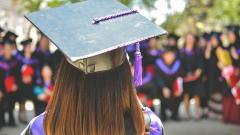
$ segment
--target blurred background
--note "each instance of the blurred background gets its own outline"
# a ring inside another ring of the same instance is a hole
[[[143,57],[143,85],[137,88],[137,93],[142,103],[151,108],[162,119],[165,129],[165,135],[239,135],[240,131],[240,33],[239,23],[240,25],[240,0],[118,0],[130,8],[137,9],[139,13],[146,17],[154,23],[162,27],[170,33],[162,37],[157,37],[141,42],[142,46],[141,50]],[[66,4],[78,2],[83,0],[0,0],[0,135],[14,135],[19,133],[33,117],[42,113],[45,108],[53,90],[54,84],[54,76],[58,67],[58,64],[62,57],[61,52],[43,35],[22,16],[27,13],[44,9],[56,7]],[[134,45],[127,48],[131,63],[134,63],[134,55],[135,49]]]

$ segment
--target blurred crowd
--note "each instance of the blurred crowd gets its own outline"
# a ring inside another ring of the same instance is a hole
[[[54,74],[56,71],[58,64],[62,57],[61,51],[57,50],[54,52],[50,51],[49,40],[45,36],[41,34],[38,41],[36,45],[33,45],[32,39],[26,39],[22,41],[18,44],[16,42],[18,35],[11,31],[4,31],[4,29],[0,28],[0,128],[3,126],[16,126],[14,115],[15,103],[18,102],[19,104],[19,111],[18,116],[19,122],[26,124],[28,123],[27,118],[25,107],[26,100],[33,101],[35,114],[36,116],[40,114],[44,111],[48,101],[52,93],[54,85]],[[9,115],[7,120],[5,116],[5,114]],[[21,46],[21,51],[16,47]]]
[[[240,123],[240,43],[239,26],[231,25],[221,32],[214,32],[198,34],[189,33],[181,37],[173,33],[168,34],[166,39],[152,38],[147,41],[142,42],[141,50],[143,57],[143,85],[137,88],[137,92],[138,96],[143,103],[156,111],[160,111],[160,116],[163,121],[170,119],[178,121],[180,120],[178,112],[180,103],[184,102],[184,115],[183,120],[188,120],[192,119],[199,120],[203,118],[208,118],[222,120],[227,123]],[[53,52],[49,48],[49,40],[44,35],[40,34],[37,44],[33,44],[32,39],[26,39],[17,44],[16,41],[18,35],[11,31],[6,31],[0,27],[0,128],[4,126],[16,126],[14,114],[15,104],[17,101],[19,104],[18,118],[21,123],[28,123],[25,107],[26,101],[29,100],[33,102],[35,115],[39,115],[43,112],[52,93],[54,85],[54,75],[63,56],[59,49]],[[134,45],[127,48],[130,61],[133,63],[135,49]],[[194,98],[195,111],[194,116],[191,115],[189,107],[192,100]],[[161,109],[154,107],[154,99],[160,99]],[[8,114],[8,119],[6,119],[5,114]],[[181,46],[179,40],[183,41]],[[170,110],[170,115],[166,112]],[[20,45],[22,49],[18,49]]]
[[[142,49],[144,70],[143,75],[143,85],[137,88],[138,95],[141,101],[156,111],[160,111],[160,115],[162,122],[170,119],[178,121],[181,120],[199,120],[203,118],[222,120],[226,123],[231,123],[240,124],[240,46],[239,27],[235,25],[226,26],[222,32],[214,31],[207,33],[198,34],[188,33],[180,37],[173,33],[168,34],[165,42],[160,39],[160,48],[159,46],[159,38],[153,38],[146,42]],[[130,58],[133,62],[134,56],[134,47],[129,47],[128,50]],[[161,109],[154,107],[154,99],[160,99]],[[184,116],[179,117],[179,109],[180,103],[183,103]],[[190,105],[194,104],[194,113],[191,113]]]

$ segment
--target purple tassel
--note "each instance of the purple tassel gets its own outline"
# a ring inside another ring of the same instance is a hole
[[[140,45],[138,42],[136,45],[135,59],[134,64],[134,83],[136,87],[141,86],[142,84],[142,57],[140,49]]]

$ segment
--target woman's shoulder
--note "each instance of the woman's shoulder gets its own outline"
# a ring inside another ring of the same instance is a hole
[[[44,120],[45,113],[43,113],[38,116],[32,119],[28,126],[22,131],[21,135],[44,135],[43,122],[43,118]]]
[[[150,129],[150,135],[164,135],[163,126],[162,122],[161,121],[155,113],[151,111],[152,110],[146,107],[143,108],[145,109],[143,109],[145,121],[148,126]]]

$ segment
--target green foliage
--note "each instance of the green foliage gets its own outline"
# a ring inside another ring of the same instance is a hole
[[[42,2],[42,0],[20,0],[21,8],[20,6],[20,11],[25,12],[25,11],[32,12],[38,10],[39,10],[40,6]]]
[[[182,13],[168,16],[167,20],[163,25],[163,27],[171,32],[176,32],[179,34],[183,34],[190,31],[191,32],[201,32],[209,29],[212,30],[218,30],[219,28],[223,28],[224,26],[232,23],[235,24],[240,24],[240,0],[188,0],[188,2],[185,9]]]

